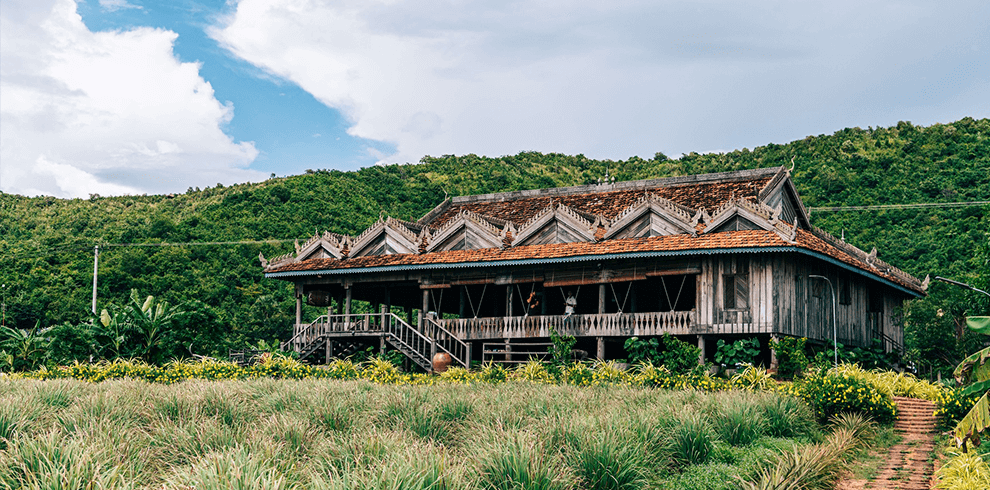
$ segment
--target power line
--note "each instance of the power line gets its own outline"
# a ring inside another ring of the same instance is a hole
[[[177,246],[201,246],[224,245],[231,245],[272,244],[287,243],[296,241],[298,239],[273,239],[269,240],[252,240],[230,241],[204,242],[171,242],[149,243],[102,243],[101,246],[106,247],[154,247]]]
[[[939,208],[964,207],[990,205],[990,201],[971,201],[968,202],[930,203],[898,204],[880,205],[850,206],[824,207],[808,207],[808,211],[823,212],[861,211],[866,210],[899,209],[926,208]]]
[[[297,241],[297,239],[271,239],[269,240],[251,240],[229,241],[199,242],[169,242],[147,243],[102,243],[97,241],[95,244],[101,247],[160,247],[183,246],[206,246],[229,245],[275,245],[283,243],[289,243]],[[44,249],[18,254],[3,256],[4,259],[25,259],[50,256],[67,250],[77,250],[79,251],[88,250],[93,246],[93,242],[81,242],[76,244],[62,245]]]

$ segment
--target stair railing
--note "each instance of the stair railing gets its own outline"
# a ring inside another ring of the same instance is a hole
[[[404,346],[411,351],[421,356],[428,364],[432,362],[430,355],[433,342],[419,331],[408,324],[400,317],[390,312],[382,313],[384,328],[386,333],[392,336],[394,341]]]
[[[319,328],[329,323],[329,319],[327,315],[322,315],[308,325],[300,329],[287,341],[280,343],[280,350],[285,351],[290,347],[297,351],[296,346],[300,348],[320,335]]]
[[[471,358],[471,350],[467,343],[463,342],[451,332],[445,328],[430,314],[426,319],[425,325],[426,329],[426,335],[430,338],[434,339],[437,348],[447,353],[454,360],[466,368],[470,366]]]

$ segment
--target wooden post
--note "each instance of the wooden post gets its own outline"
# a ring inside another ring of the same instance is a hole
[[[699,365],[703,365],[705,362],[705,336],[699,334],[697,337],[698,346],[700,350],[699,357]]]
[[[505,311],[504,315],[507,317],[511,317],[513,314],[513,292],[512,285],[510,284],[506,286],[505,305]]]
[[[465,285],[460,287],[459,292],[459,310],[458,314],[460,318],[464,318],[465,316],[466,290],[467,286]]]
[[[599,285],[598,311],[599,315],[605,313],[606,295],[606,287],[604,283]]]
[[[345,323],[348,324],[350,323],[351,306],[352,296],[352,289],[348,286],[345,291]]]
[[[596,338],[597,343],[597,347],[596,358],[599,360],[604,360],[605,354],[605,344],[604,337],[600,336]]]
[[[422,302],[422,306],[418,320],[418,326],[421,333],[425,328],[425,324],[424,324],[426,313],[429,312],[429,301],[430,289],[423,289]]]
[[[325,352],[326,361],[326,365],[330,363],[332,358],[333,348],[334,341],[330,340],[327,340]]]
[[[777,355],[776,351],[772,346],[780,339],[775,335],[771,335],[770,346],[771,344],[771,352],[770,350],[771,357],[770,366],[770,370],[777,371],[778,367],[779,367]]]
[[[296,294],[295,317],[295,324],[302,324],[302,292],[297,288]]]
[[[466,349],[465,360],[466,368],[469,369],[471,368],[471,362],[473,346],[472,342],[468,341],[466,344]]]
[[[505,350],[504,360],[508,362],[512,360],[511,350],[510,339],[506,338],[505,341],[505,345],[504,352]]]
[[[380,336],[382,337],[379,337],[379,351],[380,355],[384,355],[386,347],[386,341],[384,336]]]

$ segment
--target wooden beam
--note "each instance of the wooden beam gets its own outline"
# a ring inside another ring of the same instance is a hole
[[[629,275],[607,277],[603,279],[601,276],[590,278],[555,280],[549,281],[542,283],[546,287],[559,287],[583,285],[603,284],[629,282],[648,279],[645,274],[631,274]]]
[[[431,289],[442,289],[451,288],[452,284],[448,283],[438,284],[420,284],[420,289],[428,290]]]
[[[682,269],[675,269],[661,270],[646,272],[645,276],[650,277],[670,276],[675,275],[694,275],[702,273],[700,268],[684,268]]]

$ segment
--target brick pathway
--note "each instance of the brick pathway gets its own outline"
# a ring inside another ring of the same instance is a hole
[[[930,490],[932,481],[934,452],[933,438],[935,429],[934,404],[928,401],[903,397],[894,397],[897,407],[898,416],[894,428],[902,435],[902,441],[890,448],[879,474],[872,481],[854,480],[842,480],[837,488],[842,490],[863,489],[890,490]]]

